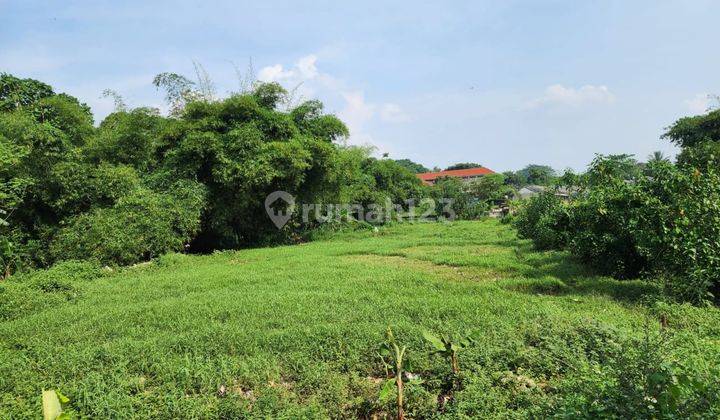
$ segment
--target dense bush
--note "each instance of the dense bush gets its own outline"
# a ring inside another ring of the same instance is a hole
[[[635,278],[647,267],[647,260],[638,252],[635,234],[635,212],[641,204],[636,198],[636,187],[620,178],[609,177],[603,182],[599,182],[596,187],[589,188],[569,209],[569,249],[583,261],[603,273],[619,278]]]
[[[140,171],[150,171],[157,164],[155,153],[159,147],[160,133],[171,122],[159,115],[158,110],[147,108],[139,108],[132,110],[112,113],[102,121],[96,133],[88,139],[85,151],[88,159],[96,163],[100,162],[129,165]]]
[[[720,223],[720,185],[717,171],[711,161],[701,168],[687,165],[675,166],[665,161],[649,164],[645,176],[638,177],[637,182],[627,182],[621,178],[609,177],[589,188],[571,207],[571,224],[572,238],[569,249],[588,263],[604,272],[621,278],[636,277],[642,274],[652,275],[663,282],[669,295],[695,302],[716,299],[720,281]]]
[[[376,193],[376,197],[372,200],[377,203],[382,203],[388,198],[392,203],[404,205],[409,200],[424,196],[424,191],[420,181],[411,171],[394,161],[389,159],[385,159],[379,160],[371,159],[366,162],[366,167],[364,171],[373,177],[372,188]]]
[[[567,206],[551,191],[546,191],[532,198],[522,206],[514,218],[513,223],[521,238],[531,239],[538,249],[561,249],[567,244],[569,233],[569,218]]]
[[[597,158],[582,177],[582,187],[572,203],[563,205],[549,193],[533,198],[520,209],[515,220],[519,235],[533,240],[536,246],[543,249],[566,249],[602,273],[621,278],[633,278],[644,275],[655,279],[663,284],[668,295],[695,303],[717,300],[720,292],[720,177],[711,154],[698,153],[694,150],[683,150],[685,161],[677,165],[661,160],[648,163],[641,172],[628,156],[621,155]],[[704,148],[709,143],[701,142],[696,147]]]
[[[717,299],[720,295],[720,228],[720,175],[712,162],[701,169],[687,166],[676,167],[666,163],[655,165],[652,169],[652,176],[645,179],[639,187],[642,205],[637,212],[637,228],[632,232],[637,239],[639,252],[652,262],[652,270],[662,279],[670,294],[695,302]]]
[[[140,185],[141,179],[135,170],[128,166],[103,163],[97,166],[88,163],[75,161],[64,161],[54,166],[51,171],[50,178],[46,182],[46,191],[43,199],[60,219],[82,213],[94,208],[111,206],[119,199],[127,195]]]
[[[74,218],[67,227],[62,228],[52,243],[51,250],[53,257],[57,260],[70,259],[89,259],[98,261],[104,264],[131,264],[175,251],[183,251],[190,241],[200,229],[200,216],[204,203],[204,193],[202,187],[197,184],[178,185],[169,193],[158,193],[142,188],[122,198],[113,207],[97,209]]]
[[[47,264],[47,243],[64,215],[58,209],[57,184],[52,181],[60,179],[56,170],[63,162],[72,162],[80,159],[77,151],[86,137],[93,132],[92,118],[88,108],[70,96],[62,94],[56,95],[49,86],[33,80],[16,78],[8,75],[0,75],[0,209],[7,213],[5,226],[0,226],[2,242],[3,275],[28,266]]]

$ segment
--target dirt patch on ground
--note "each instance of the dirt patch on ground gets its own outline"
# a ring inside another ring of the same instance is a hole
[[[394,255],[364,254],[345,255],[344,258],[371,264],[408,268],[430,274],[442,279],[456,281],[460,280],[471,281],[493,281],[500,280],[502,277],[500,273],[475,267],[461,267],[448,265],[436,264],[430,261]]]
[[[484,256],[488,256],[500,254],[507,254],[513,250],[506,247],[491,245],[455,246],[437,245],[419,245],[417,246],[403,248],[401,251],[409,255],[430,255],[453,254],[461,255]]]

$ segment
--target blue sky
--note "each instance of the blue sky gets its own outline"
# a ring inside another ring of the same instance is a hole
[[[720,93],[720,56],[718,52],[720,1],[498,1],[438,2],[242,1],[215,2],[193,1],[144,2],[78,1],[46,2],[0,0],[0,71],[39,79],[90,104],[98,121],[113,110],[112,100],[101,98],[103,89],[112,89],[123,95],[130,106],[163,106],[163,95],[150,84],[155,74],[168,71],[194,76],[193,61],[203,64],[222,96],[239,88],[234,65],[244,70],[251,58],[257,76],[296,89],[298,99],[317,97],[325,102],[327,111],[338,114],[351,127],[351,144],[371,143],[394,158],[409,158],[431,167],[463,161],[476,161],[496,170],[518,169],[529,163],[549,164],[557,169],[583,169],[596,153],[633,153],[642,159],[656,149],[673,155],[673,147],[659,138],[664,128],[680,117],[700,113],[713,104],[706,95]]]

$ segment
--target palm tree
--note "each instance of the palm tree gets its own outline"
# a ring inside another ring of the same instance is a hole
[[[656,151],[647,156],[648,163],[653,163],[666,162],[670,160],[660,151]]]

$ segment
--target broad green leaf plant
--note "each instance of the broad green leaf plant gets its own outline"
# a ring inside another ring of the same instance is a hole
[[[387,327],[385,342],[381,346],[379,356],[386,370],[386,375],[389,379],[384,383],[380,393],[380,400],[389,399],[395,387],[396,393],[397,420],[402,420],[405,418],[404,409],[404,383],[403,379],[404,371],[409,366],[405,356],[407,348],[398,344],[390,327]],[[408,382],[410,383],[418,383],[421,381],[416,379]]]
[[[433,347],[432,354],[438,354],[446,358],[450,362],[453,375],[458,375],[460,371],[457,353],[475,343],[474,339],[469,333],[456,341],[452,341],[448,336],[444,335],[439,337],[429,332],[423,332],[423,336]]]
[[[72,418],[70,414],[63,409],[70,403],[70,399],[57,390],[43,390],[42,394],[42,398],[43,420],[68,420]]]

